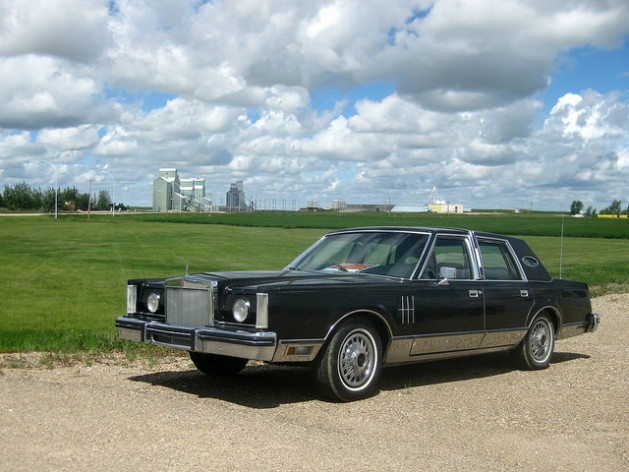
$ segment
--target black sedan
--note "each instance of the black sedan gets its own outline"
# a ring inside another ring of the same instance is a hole
[[[129,280],[127,288],[127,313],[115,322],[122,339],[187,350],[197,369],[209,375],[237,373],[252,359],[273,363],[310,363],[315,384],[322,396],[339,401],[359,400],[374,393],[383,366],[510,350],[518,366],[525,369],[543,369],[549,365],[556,340],[596,330],[601,318],[593,313],[586,283],[553,279],[527,244],[519,238],[459,229],[437,228],[368,227],[329,232],[283,270],[201,273],[164,279]]]

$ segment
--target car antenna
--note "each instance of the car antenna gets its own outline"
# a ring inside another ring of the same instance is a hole
[[[565,214],[562,210],[562,217],[561,232],[560,247],[560,251],[559,272],[559,278],[561,281],[562,277],[563,253],[564,228],[565,226]]]
[[[185,275],[188,276],[189,274],[189,265],[187,260],[186,262]]]

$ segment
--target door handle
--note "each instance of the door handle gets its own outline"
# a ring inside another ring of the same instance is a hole
[[[478,298],[481,294],[482,296],[482,290],[478,290],[472,289],[468,291],[469,295],[469,297],[474,298]]]
[[[528,297],[529,295],[529,291],[527,290],[520,290],[520,296],[524,298]]]

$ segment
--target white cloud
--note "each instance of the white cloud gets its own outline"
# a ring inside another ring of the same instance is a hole
[[[292,2],[284,0],[218,0],[214,2],[185,1],[87,0],[30,1],[6,0],[0,4],[0,184],[27,180],[35,186],[47,184],[53,174],[75,184],[115,174],[128,203],[150,204],[150,182],[160,167],[175,166],[185,175],[203,175],[215,197],[227,190],[230,180],[243,179],[248,191],[262,199],[284,198],[287,193],[303,200],[344,198],[347,202],[391,200],[402,205],[423,202],[434,185],[450,199],[480,206],[516,206],[533,200],[555,208],[567,198],[590,198],[606,205],[613,198],[623,198],[628,165],[629,111],[624,91],[570,90],[555,103],[541,103],[542,94],[562,60],[575,48],[618,48],[629,31],[629,4],[623,0],[534,0],[434,0]],[[355,96],[360,87],[368,89],[375,83],[395,88],[390,94]],[[317,101],[331,89],[334,101]],[[153,93],[165,97],[152,103]]]
[[[5,0],[0,5],[0,54],[6,55],[17,54],[28,54],[49,55],[74,61],[84,62],[96,59],[110,43],[110,37],[107,25],[107,0],[57,0],[53,2],[46,0]]]

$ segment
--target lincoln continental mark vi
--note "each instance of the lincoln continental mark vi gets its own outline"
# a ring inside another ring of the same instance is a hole
[[[548,367],[556,340],[596,330],[601,318],[593,313],[586,283],[553,279],[527,244],[519,238],[459,229],[439,228],[368,227],[331,231],[282,270],[201,273],[170,278],[129,280],[127,288],[127,313],[116,320],[120,338],[189,351],[194,366],[207,375],[236,374],[251,360],[311,365],[314,384],[322,396],[339,402],[364,398],[376,393],[381,367],[386,366],[509,350],[518,366],[529,371]]]

